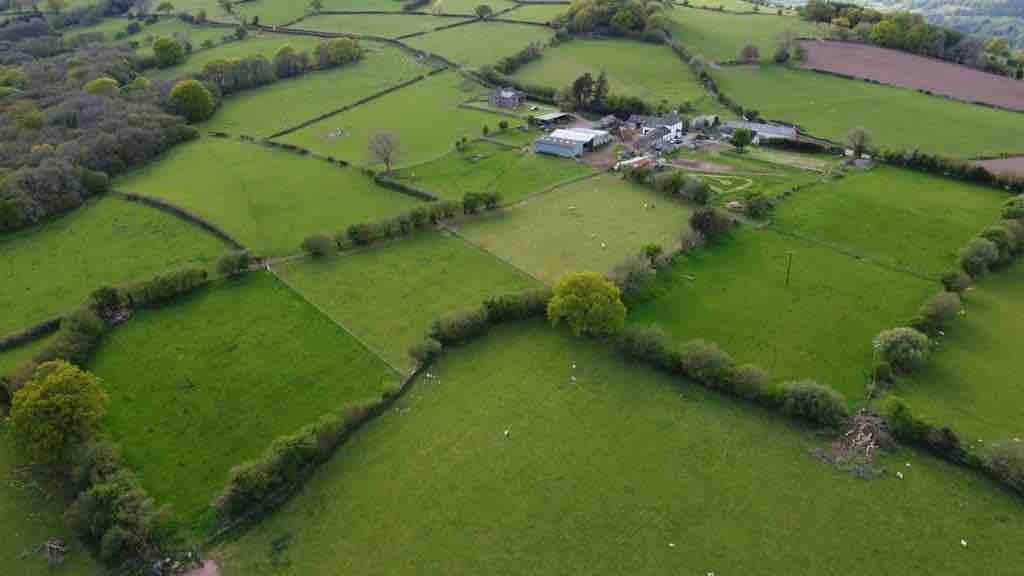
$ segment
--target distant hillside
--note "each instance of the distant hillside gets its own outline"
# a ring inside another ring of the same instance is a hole
[[[886,9],[908,10],[921,13],[927,16],[930,22],[954,28],[970,34],[1007,37],[1013,49],[1024,49],[1024,3],[1020,0],[853,0],[854,3]]]

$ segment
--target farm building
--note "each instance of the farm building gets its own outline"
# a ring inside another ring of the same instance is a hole
[[[798,133],[794,127],[782,125],[739,121],[729,121],[724,124],[723,128],[723,132],[732,133],[740,129],[748,129],[755,133],[755,143],[770,141],[797,141]]]
[[[570,122],[573,118],[572,115],[564,112],[552,112],[534,117],[533,122],[541,128],[548,128]]]
[[[560,129],[542,137],[535,141],[534,152],[567,157],[579,157],[585,152],[595,149],[611,141],[611,135],[607,131],[576,128],[578,129]]]
[[[690,128],[693,130],[701,130],[710,129],[720,125],[721,121],[719,116],[715,115],[706,115],[702,116],[699,116],[693,119],[690,123]]]
[[[488,101],[491,106],[503,108],[515,108],[521,105],[525,99],[526,95],[522,92],[513,88],[499,88],[492,91],[488,94]]]
[[[654,132],[658,132],[664,140],[671,140],[680,136],[685,132],[685,123],[678,113],[675,112],[660,116],[652,116],[632,115],[626,123],[634,129],[640,130],[643,135],[647,136]]]

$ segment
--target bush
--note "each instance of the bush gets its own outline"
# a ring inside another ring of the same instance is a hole
[[[688,377],[710,388],[729,393],[733,392],[734,380],[736,365],[730,355],[718,348],[716,344],[694,339],[684,344],[674,358],[678,370]]]
[[[998,253],[996,264],[1006,264],[1011,261],[1017,249],[1016,239],[1007,227],[1000,225],[994,225],[986,228],[979,236],[991,242],[996,246]]]
[[[101,77],[93,80],[84,85],[83,90],[91,94],[103,96],[115,96],[119,93],[120,89],[118,82],[114,79],[109,77]]]
[[[170,95],[182,116],[190,122],[202,122],[211,116],[214,110],[214,103],[212,95],[206,87],[197,80],[191,79],[178,82],[171,90]]]
[[[958,294],[962,294],[971,284],[971,277],[961,271],[952,271],[942,275],[941,282],[945,290]]]
[[[760,192],[751,192],[745,196],[745,211],[746,215],[752,218],[759,219],[765,218],[771,212],[773,205],[770,198]]]
[[[994,446],[986,457],[985,462],[987,468],[996,478],[1019,493],[1024,495],[1024,444],[1017,442],[1009,442]]]
[[[89,194],[96,195],[104,193],[108,191],[110,187],[110,180],[107,174],[103,172],[84,169],[82,171],[82,185]]]
[[[138,559],[148,555],[152,550],[162,515],[135,475],[126,468],[119,451],[110,442],[100,441],[89,445],[79,453],[72,475],[77,494],[65,515],[66,520],[84,542],[97,550],[100,558],[112,564],[134,558]]]
[[[700,180],[693,178],[688,178],[685,183],[683,190],[683,196],[690,201],[703,206],[707,204],[711,199],[712,191],[709,184]]]
[[[690,225],[693,230],[700,233],[707,241],[714,241],[720,238],[731,229],[734,224],[732,217],[719,209],[710,207],[704,207],[696,210],[691,216],[689,220]]]
[[[334,244],[328,236],[321,234],[315,234],[304,239],[301,245],[302,250],[314,258],[318,258],[323,257],[333,252]]]
[[[638,296],[640,292],[644,289],[655,276],[655,272],[648,260],[640,255],[636,255],[629,258],[615,267],[608,277],[620,290],[624,299],[628,301]]]
[[[175,272],[159,275],[148,281],[131,286],[125,290],[129,304],[134,307],[152,306],[164,304],[189,293],[205,285],[208,278],[207,272],[199,268],[187,268]]]
[[[446,316],[434,322],[430,332],[430,336],[446,346],[457,345],[470,341],[484,334],[489,326],[488,311],[482,307],[475,310],[457,313]]]
[[[429,337],[411,347],[408,354],[421,366],[428,366],[442,354],[443,350],[443,345],[436,339]]]
[[[26,384],[14,394],[11,406],[10,422],[19,448],[39,462],[61,466],[68,464],[72,453],[98,431],[106,409],[107,397],[101,388],[97,377],[63,360],[57,360],[40,364]]]
[[[830,428],[838,428],[842,426],[848,416],[848,411],[845,398],[839,393],[829,388],[810,380],[785,383],[780,389],[779,398],[782,412],[789,416],[802,419],[814,424]]]
[[[766,399],[771,396],[771,378],[767,371],[757,365],[749,364],[745,364],[736,369],[733,378],[733,390],[736,395],[747,400],[757,401]]]
[[[664,332],[658,327],[632,326],[625,329],[616,336],[613,342],[615,349],[625,358],[632,361],[641,361],[664,370],[673,370],[673,365],[670,341]]]
[[[469,192],[464,195],[462,202],[463,214],[476,214],[481,208],[483,204],[483,198],[479,193]]]
[[[36,363],[44,363],[53,360],[64,360],[77,364],[84,363],[105,332],[106,326],[102,319],[91,309],[87,307],[83,307],[62,320],[60,328],[53,341],[42,349],[32,360]]]
[[[511,320],[522,320],[545,316],[547,305],[552,296],[552,291],[547,288],[529,290],[519,293],[490,297],[484,301],[483,306],[489,322],[495,324]]]
[[[915,324],[915,328],[926,334],[933,336],[946,329],[949,323],[957,317],[962,309],[960,297],[957,293],[945,291],[937,294],[927,301],[920,309],[918,318]]]
[[[974,277],[981,276],[988,272],[991,266],[998,262],[999,258],[999,250],[996,244],[987,239],[978,237],[971,240],[959,253],[959,259],[960,265],[964,272]]]
[[[571,273],[562,277],[555,286],[554,294],[547,306],[547,315],[552,324],[556,325],[564,321],[575,335],[595,335],[615,333],[623,327],[625,321],[626,309],[621,299],[621,292],[616,286],[596,273]]]
[[[157,66],[161,68],[167,68],[181,63],[185,58],[185,49],[181,42],[174,38],[165,36],[157,39],[153,42],[153,51]]]
[[[904,373],[909,373],[925,359],[929,346],[929,340],[926,335],[912,328],[906,327],[900,327],[881,332],[873,341],[873,347],[880,354],[881,358],[890,364],[894,370]]]
[[[949,427],[936,427],[929,422],[915,416],[906,402],[901,398],[890,395],[882,402],[882,413],[893,435],[906,442],[918,445],[927,448],[940,456],[955,462],[962,462],[965,457],[959,438]]]
[[[1004,205],[1002,212],[1002,218],[1009,220],[1017,220],[1024,219],[1024,194],[1020,194],[1009,199]]]
[[[223,275],[230,278],[238,277],[248,269],[252,261],[252,255],[247,251],[235,251],[220,258],[218,262],[218,271]]]

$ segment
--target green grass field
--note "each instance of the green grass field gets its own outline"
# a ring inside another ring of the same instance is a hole
[[[519,291],[538,286],[537,282],[487,253],[457,238],[433,232],[328,261],[306,261],[283,265],[278,272],[287,282],[384,357],[391,364],[403,370],[413,367],[407,352],[411,346],[422,341],[433,321],[452,312],[476,308],[486,297]]]
[[[374,398],[396,383],[398,376],[354,339],[268,273],[258,273],[198,293],[168,307],[146,312],[109,334],[87,366],[101,378],[110,398],[105,427],[122,446],[128,464],[140,473],[144,486],[160,503],[172,505],[176,519],[194,528],[212,499],[225,484],[231,467],[263,452],[275,437],[293,432],[350,401]]]
[[[771,61],[780,37],[788,32],[805,37],[821,36],[824,32],[819,26],[792,16],[760,15],[738,15],[677,7],[667,12],[673,23],[671,30],[675,41],[681,42],[694,56],[700,54],[709,60],[722,61],[738,60],[743,47],[751,43],[759,49],[761,61]],[[739,95],[727,92],[737,100]]]
[[[479,0],[436,0],[427,8],[423,9],[432,12],[439,10],[444,13],[467,14],[473,14],[476,7],[480,5]],[[496,12],[515,6],[516,4],[510,0],[487,0],[486,4]]]
[[[162,36],[173,36],[185,39],[191,44],[194,50],[199,50],[203,42],[208,39],[220,44],[223,37],[232,34],[231,30],[219,28],[196,26],[184,22],[177,18],[163,18],[155,24],[147,24],[142,21],[135,21],[142,27],[140,32],[117,40],[114,36],[123,31],[134,20],[127,18],[117,18],[107,18],[92,26],[70,28],[64,33],[65,37],[71,38],[81,34],[99,32],[104,34],[104,42],[109,45],[128,45],[134,42],[137,46],[136,51],[140,54],[152,54],[151,46],[154,40]]]
[[[876,574],[1015,575],[1024,558],[1019,536],[1024,526],[1024,506],[1017,497],[962,469],[905,450],[880,459],[887,475],[868,481],[835,470],[807,453],[827,442],[766,413],[622,363],[601,344],[572,338],[537,324],[510,326],[450,354],[394,408],[348,442],[295,500],[219,553],[225,576],[310,576],[344,574],[733,574]],[[903,469],[904,481],[892,474]]]
[[[426,32],[439,27],[455,23],[459,20],[448,18],[440,18],[432,16],[411,14],[362,14],[342,15],[327,14],[307,17],[297,27],[307,30],[326,32],[339,32],[354,33],[391,38],[419,32]]]
[[[21,471],[23,465],[15,451],[10,433],[5,423],[0,419],[0,562],[6,574],[21,576],[94,576],[101,573],[101,568],[67,528],[62,518],[62,508],[58,500],[47,496],[40,485],[31,485],[33,478]],[[35,546],[45,543],[50,538],[61,538],[72,550],[58,569],[49,568],[45,553],[30,553]]]
[[[321,39],[307,36],[292,36],[262,32],[252,32],[246,40],[229,42],[207,50],[202,50],[188,56],[184,63],[168,68],[155,70],[145,75],[154,79],[171,80],[201,71],[207,63],[222,59],[242,58],[250,56],[263,55],[270,60],[281,46],[289,45],[298,50],[312,52]]]
[[[47,336],[18,346],[4,351],[0,351],[0,377],[9,374],[15,369],[28,362],[52,340],[53,336]]]
[[[414,208],[420,202],[409,196],[377,186],[372,180],[354,168],[342,168],[318,159],[252,144],[217,138],[203,138],[197,141],[176,147],[160,160],[117,180],[114,187],[124,191],[162,198],[192,211],[225,229],[248,248],[263,255],[278,256],[297,253],[302,240],[313,233],[332,233],[344,230],[351,224],[374,221]],[[188,174],[192,185],[182,185],[182,174]]]
[[[774,226],[783,231],[795,233],[834,245],[890,266],[936,277],[948,271],[957,269],[957,253],[972,237],[997,220],[1006,195],[1001,191],[910,171],[887,167],[879,167],[867,173],[852,172],[847,177],[801,191],[798,197],[785,202],[776,212]]]
[[[545,27],[494,22],[477,22],[472,24],[435,32],[429,34],[408,39],[407,42],[411,47],[440,55],[459,65],[471,67],[478,67],[494,64],[502,58],[514,55],[535,41],[545,45],[553,35],[553,31]]]
[[[492,217],[487,217],[465,224],[459,232],[467,238],[544,281],[552,283],[565,273],[579,271],[608,272],[628,258],[637,254],[646,243],[659,242],[667,249],[677,247],[682,232],[687,229],[691,208],[650,190],[633,185],[615,176],[608,175],[589,179],[537,196]],[[654,203],[654,209],[645,208],[645,203]]]
[[[560,4],[552,4],[548,5],[534,4],[530,5],[522,4],[516,9],[502,16],[504,18],[536,22],[546,23],[550,22],[562,14],[567,13],[569,6]]]
[[[680,340],[701,338],[716,343],[740,362],[758,363],[779,380],[811,378],[842,392],[853,405],[864,401],[868,370],[872,364],[871,339],[882,330],[896,326],[914,314],[917,308],[939,285],[861,261],[813,243],[786,237],[772,231],[743,227],[721,243],[697,251],[660,272],[651,289],[651,298],[629,311],[634,323],[658,325]],[[789,253],[793,253],[790,286],[785,286]]]
[[[429,71],[409,55],[396,48],[364,43],[367,53],[363,60],[355,64],[325,71],[305,74],[298,77],[278,82],[256,90],[243,91],[224,100],[221,106],[209,121],[203,125],[203,129],[265,137],[349,104]]]
[[[162,272],[186,266],[211,266],[228,248],[221,242],[195,226],[152,208],[106,196],[88,203],[80,208],[32,229],[0,236],[0,259],[5,263],[0,270],[0,311],[0,334],[7,335],[76,309],[92,291],[100,287],[143,279]]]
[[[716,9],[721,9],[727,12],[750,12],[754,10],[756,5],[742,0],[688,0],[689,5],[695,7],[711,8]],[[769,13],[774,13],[774,10],[768,10],[762,7],[757,7]]]
[[[562,89],[587,71],[596,78],[603,69],[608,75],[612,94],[635,96],[654,103],[665,101],[673,106],[689,101],[699,101],[705,94],[704,88],[698,83],[690,68],[673,53],[668,47],[637,42],[614,40],[575,40],[546,50],[541,58],[521,67],[514,76],[518,81]]]
[[[998,272],[981,280],[964,298],[966,315],[954,323],[941,341],[941,346],[918,373],[898,384],[896,393],[906,398],[914,411],[941,425],[947,425],[963,435],[964,441],[980,448],[979,439],[989,444],[1024,437],[1024,386],[1019,374],[1019,344],[1024,336],[1024,308],[1020,297],[1024,282],[1024,266],[1018,263],[1012,269]]]
[[[919,149],[928,152],[963,158],[1022,152],[1024,146],[1018,134],[1024,133],[1024,115],[927,95],[904,89],[845,79],[813,72],[772,66],[750,67],[724,67],[712,72],[719,87],[743,106],[755,109],[767,118],[798,123],[808,134],[844,143],[850,130],[859,126],[870,130],[875,146],[897,149]]]
[[[593,169],[589,165],[571,160],[535,154],[528,150],[509,149],[486,142],[474,142],[462,151],[455,151],[435,161],[401,170],[396,176],[401,181],[436,194],[443,198],[458,201],[468,192],[499,192],[503,203],[512,203],[559,183],[592,173]]]
[[[250,21],[256,16],[261,24],[279,26],[290,23],[307,15],[309,11],[309,4],[305,2],[295,2],[287,0],[250,0],[235,5],[236,12],[245,16]],[[335,9],[340,2],[334,0],[326,0],[324,4],[324,10]],[[301,27],[301,23],[293,26]]]
[[[456,73],[444,72],[344,113],[332,117],[278,139],[357,164],[368,163],[368,141],[373,134],[383,131],[397,134],[400,140],[399,155],[394,164],[395,168],[417,164],[438,158],[453,150],[456,142],[463,137],[474,138],[480,134],[484,125],[494,128],[502,119],[509,120],[513,126],[520,124],[516,120],[484,112],[460,108],[459,104],[479,94],[482,90],[481,86],[466,81]],[[342,137],[334,137],[338,130],[342,131]]]

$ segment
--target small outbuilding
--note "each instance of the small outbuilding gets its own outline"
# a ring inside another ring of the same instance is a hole
[[[507,87],[493,90],[488,95],[489,104],[494,107],[505,108],[516,108],[520,106],[525,99],[526,95],[522,92],[513,88]]]
[[[795,142],[799,136],[795,127],[783,125],[740,121],[730,121],[725,123],[722,129],[725,132],[730,134],[739,129],[747,129],[751,131],[755,134],[755,144],[763,142],[782,141]]]

